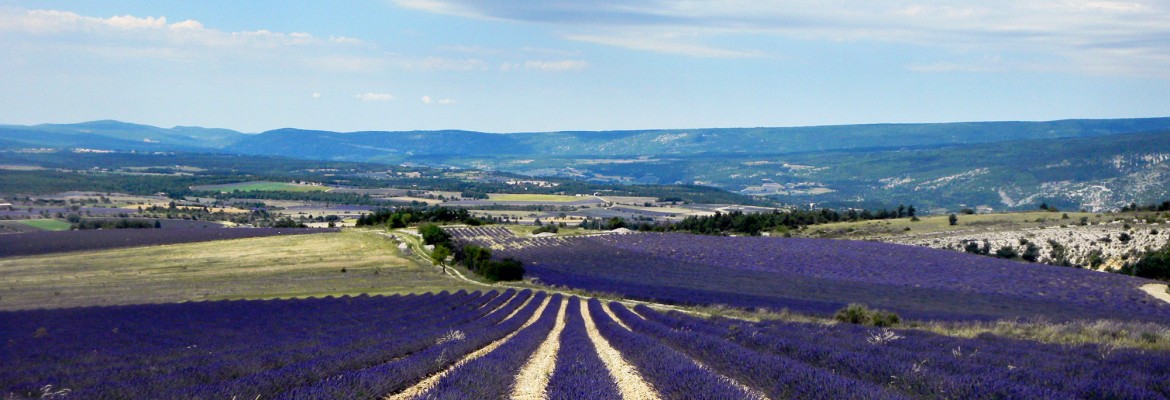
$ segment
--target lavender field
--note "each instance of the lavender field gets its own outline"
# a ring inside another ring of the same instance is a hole
[[[336,229],[243,228],[242,228],[222,229],[151,229],[87,230],[48,232],[35,232],[5,235],[0,235],[0,257],[25,256],[68,252],[101,250],[132,247],[160,245],[283,235],[310,234],[339,231]]]
[[[1170,354],[1090,345],[1050,345],[985,336],[965,340],[918,331],[877,329],[855,326],[711,319],[540,292],[507,290],[394,296],[370,296],[264,301],[232,301],[0,312],[0,392],[8,398],[36,398],[64,391],[68,398],[101,399],[153,398],[198,399],[548,398],[552,399],[689,398],[736,399],[1068,398],[1158,399],[1170,397]]]
[[[514,257],[523,261],[529,276],[549,285],[616,293],[629,298],[685,305],[721,304],[747,308],[786,309],[825,316],[852,302],[895,311],[908,318],[923,320],[989,320],[1043,317],[1051,320],[1110,319],[1170,323],[1170,305],[1137,289],[1151,280],[1120,275],[989,258],[922,247],[870,242],[817,239],[703,236],[682,234],[638,234],[526,239],[513,236],[506,229],[481,227],[452,230],[458,239],[494,247],[498,257]]]

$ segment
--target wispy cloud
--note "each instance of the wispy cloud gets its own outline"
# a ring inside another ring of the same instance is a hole
[[[471,58],[465,59],[456,59],[432,56],[415,59],[403,59],[398,61],[398,65],[402,68],[410,70],[433,71],[462,71],[485,70],[489,69],[489,64],[483,60]]]
[[[613,46],[636,50],[643,50],[661,53],[707,58],[745,58],[766,56],[763,52],[756,50],[741,50],[727,49],[695,43],[685,39],[681,39],[676,35],[665,34],[661,35],[646,34],[638,35],[631,35],[627,33],[615,33],[608,35],[597,35],[581,34],[567,35],[566,39]]]
[[[588,65],[587,61],[575,60],[561,60],[555,61],[529,60],[524,63],[524,68],[528,70],[545,71],[572,71],[585,69]]]
[[[362,93],[355,95],[355,98],[362,101],[369,102],[385,102],[394,100],[396,96],[386,93],[382,93],[368,92],[366,93]]]
[[[1110,1],[1088,0],[950,0],[939,2],[888,0],[856,2],[730,0],[716,2],[688,0],[606,0],[586,2],[559,0],[536,2],[487,2],[475,0],[394,0],[400,6],[437,13],[484,19],[517,21],[556,25],[565,39],[637,50],[696,57],[738,58],[781,55],[778,47],[761,44],[755,49],[732,48],[721,44],[720,38],[771,37],[815,41],[862,41],[900,43],[958,53],[1016,54],[1023,60],[1045,59],[1082,72],[1139,73],[1170,69],[1170,64],[1165,64],[1163,54],[1170,54],[1170,3],[1156,0],[1128,0]],[[961,68],[923,68],[918,70],[936,71]],[[1026,65],[1023,61],[999,66]]]
[[[211,46],[215,47],[240,46],[258,48],[269,48],[289,46],[321,45],[329,42],[301,32],[283,33],[264,30],[227,32],[206,28],[200,21],[186,20],[168,24],[166,16],[154,17],[140,17],[128,15],[105,18],[84,16],[72,12],[53,10],[7,10],[0,10],[0,31],[44,35],[80,33],[90,37],[99,36],[120,35],[123,40],[136,38],[140,40],[186,47],[199,46]]]

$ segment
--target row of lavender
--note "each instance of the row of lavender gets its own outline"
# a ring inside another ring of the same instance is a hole
[[[36,232],[8,235],[0,235],[0,257],[26,256],[67,252],[103,250],[121,248],[249,238],[284,235],[296,235],[339,232],[339,229],[325,228],[318,229],[314,228],[297,229],[281,228],[226,228],[222,229],[175,229],[157,230],[147,229],[85,230],[48,232]]]
[[[640,305],[636,313],[615,302],[604,306],[598,300],[589,300],[584,314],[579,299],[574,297],[565,302],[566,326],[559,338],[562,344],[546,393],[550,399],[606,399],[619,397],[623,389],[618,387],[588,338],[584,317],[594,322],[601,336],[630,362],[654,392],[666,399],[731,399],[754,398],[865,399],[934,398],[1158,399],[1170,397],[1170,353],[1105,348],[1093,345],[1073,346],[1048,345],[986,336],[967,340],[914,331],[892,331],[846,325],[831,326],[777,322],[752,323],[728,319],[705,320],[676,313],[662,314]],[[562,299],[554,294],[536,320],[494,351],[457,367],[415,396],[434,399],[507,398],[516,391],[516,375],[553,329]],[[604,308],[608,307],[617,318],[612,318]]]
[[[1010,261],[918,247],[881,243],[815,239],[717,237],[680,234],[635,234],[569,238],[514,247],[498,252],[499,257],[513,257],[524,261],[527,275],[552,285],[618,293],[627,297],[677,304],[724,304],[748,308],[781,308],[822,315],[830,314],[851,302],[897,311],[905,318],[940,320],[984,320],[1044,317],[1057,320],[1096,319],[1100,318],[1170,322],[1170,306],[1137,289],[1149,280],[1119,275]]]
[[[282,398],[293,399],[376,398],[405,391],[429,377],[438,379],[415,394],[427,398],[506,398],[517,389],[516,376],[564,315],[554,370],[544,390],[551,399],[607,399],[619,397],[631,388],[618,386],[587,331],[590,323],[662,398],[858,398],[1114,398],[1153,399],[1170,397],[1170,354],[1093,346],[1062,346],[984,336],[970,340],[914,331],[893,331],[851,326],[703,319],[676,313],[662,314],[641,305],[632,311],[617,303],[607,304],[616,321],[597,300],[564,299],[559,295],[510,291],[497,292],[278,301],[243,301],[0,313],[0,338],[5,340],[0,376],[6,396],[39,397],[42,385],[73,389],[72,397],[91,399],[140,398],[228,399],[232,398]],[[494,342],[497,348],[467,362],[458,361]]]
[[[174,398],[207,399],[271,397],[281,394],[299,398],[295,393],[330,393],[320,397],[349,398],[371,397],[399,390],[441,369],[454,360],[518,328],[514,321],[533,314],[537,301],[528,301],[545,294],[510,290],[503,293],[448,293],[405,296],[368,296],[280,301],[238,301],[27,311],[0,313],[0,336],[4,342],[0,381],[3,393],[36,398],[45,385],[72,390],[72,396],[89,399],[140,398]],[[437,340],[456,332],[465,336],[460,340],[445,342]],[[518,316],[505,321],[505,317],[514,313]],[[443,354],[449,359],[435,362]]]
[[[826,325],[777,322],[753,323],[729,319],[705,320],[677,313],[663,314],[639,305],[635,313],[613,302],[609,307],[632,331],[702,363],[707,368],[774,398],[1015,398],[1073,399],[1077,398],[1154,399],[1170,397],[1170,353],[1133,350],[1120,350],[1093,345],[1063,346],[1000,338],[988,335],[972,339],[955,338],[917,331],[885,330],[847,325]]]

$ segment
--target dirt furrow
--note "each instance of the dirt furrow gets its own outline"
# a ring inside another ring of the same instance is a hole
[[[526,306],[536,297],[536,294],[534,293],[519,306],[503,319],[496,323],[497,325],[512,318]],[[498,310],[506,305],[506,303],[492,310],[489,314],[494,312]],[[524,325],[525,327],[531,324],[531,320],[530,322]],[[543,310],[543,304],[540,309]],[[546,298],[546,305],[548,301]]]
[[[521,331],[536,322],[545,309],[549,304],[551,300],[551,296],[547,296],[533,315],[519,328],[506,336],[491,343],[469,354],[452,365],[440,372],[430,376],[411,387],[399,393],[385,396],[384,400],[402,400],[418,398],[434,387],[440,380],[458,368],[469,362],[485,355],[489,353],[505,343]]]
[[[599,356],[608,369],[611,376],[616,382],[623,399],[660,399],[661,397],[648,383],[644,381],[636,369],[625,360],[621,353],[612,347],[605,338],[601,336],[589,312],[586,301],[581,301],[580,304],[587,334],[597,350]]]
[[[683,353],[678,352],[686,357],[698,367],[715,375],[721,380],[726,382],[742,390],[746,393],[750,395],[752,399],[761,400],[768,400],[767,396],[759,391],[741,383],[730,377],[721,374],[695,359]],[[602,308],[613,320],[627,330],[632,331],[632,329],[623,323],[610,308],[608,304],[603,303]],[[643,319],[645,318],[631,309],[630,312]]]
[[[548,337],[528,360],[519,373],[511,397],[513,399],[545,399],[548,383],[556,365],[557,354],[560,347],[560,337],[565,325],[565,317],[569,299],[563,299],[553,328]]]
[[[628,331],[632,331],[632,329],[621,320],[617,316],[610,308],[607,303],[603,302],[601,307],[610,318],[623,328]]]

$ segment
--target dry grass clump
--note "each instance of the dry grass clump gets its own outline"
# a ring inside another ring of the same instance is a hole
[[[918,329],[949,336],[971,338],[983,334],[990,334],[1004,337],[1059,344],[1096,344],[1120,348],[1138,348],[1152,350],[1170,350],[1170,326],[1157,323],[1108,320],[1093,320],[1062,322],[1055,322],[1038,318],[1024,321],[1013,321],[1005,320],[990,322],[971,321],[967,322],[903,321],[898,325],[898,329]],[[831,325],[841,322],[835,319],[798,313],[789,310],[747,309],[721,305],[687,307],[681,311],[697,314],[753,321],[776,320],[790,322]]]
[[[962,337],[973,337],[986,333],[1007,337],[1031,340],[1048,343],[1069,344],[1083,344],[1092,343],[1120,347],[1156,350],[1170,350],[1170,326],[1149,322],[1133,322],[1109,320],[1053,322],[1042,319],[1024,321],[967,322],[955,323],[931,323],[919,324],[913,327],[947,335]]]

